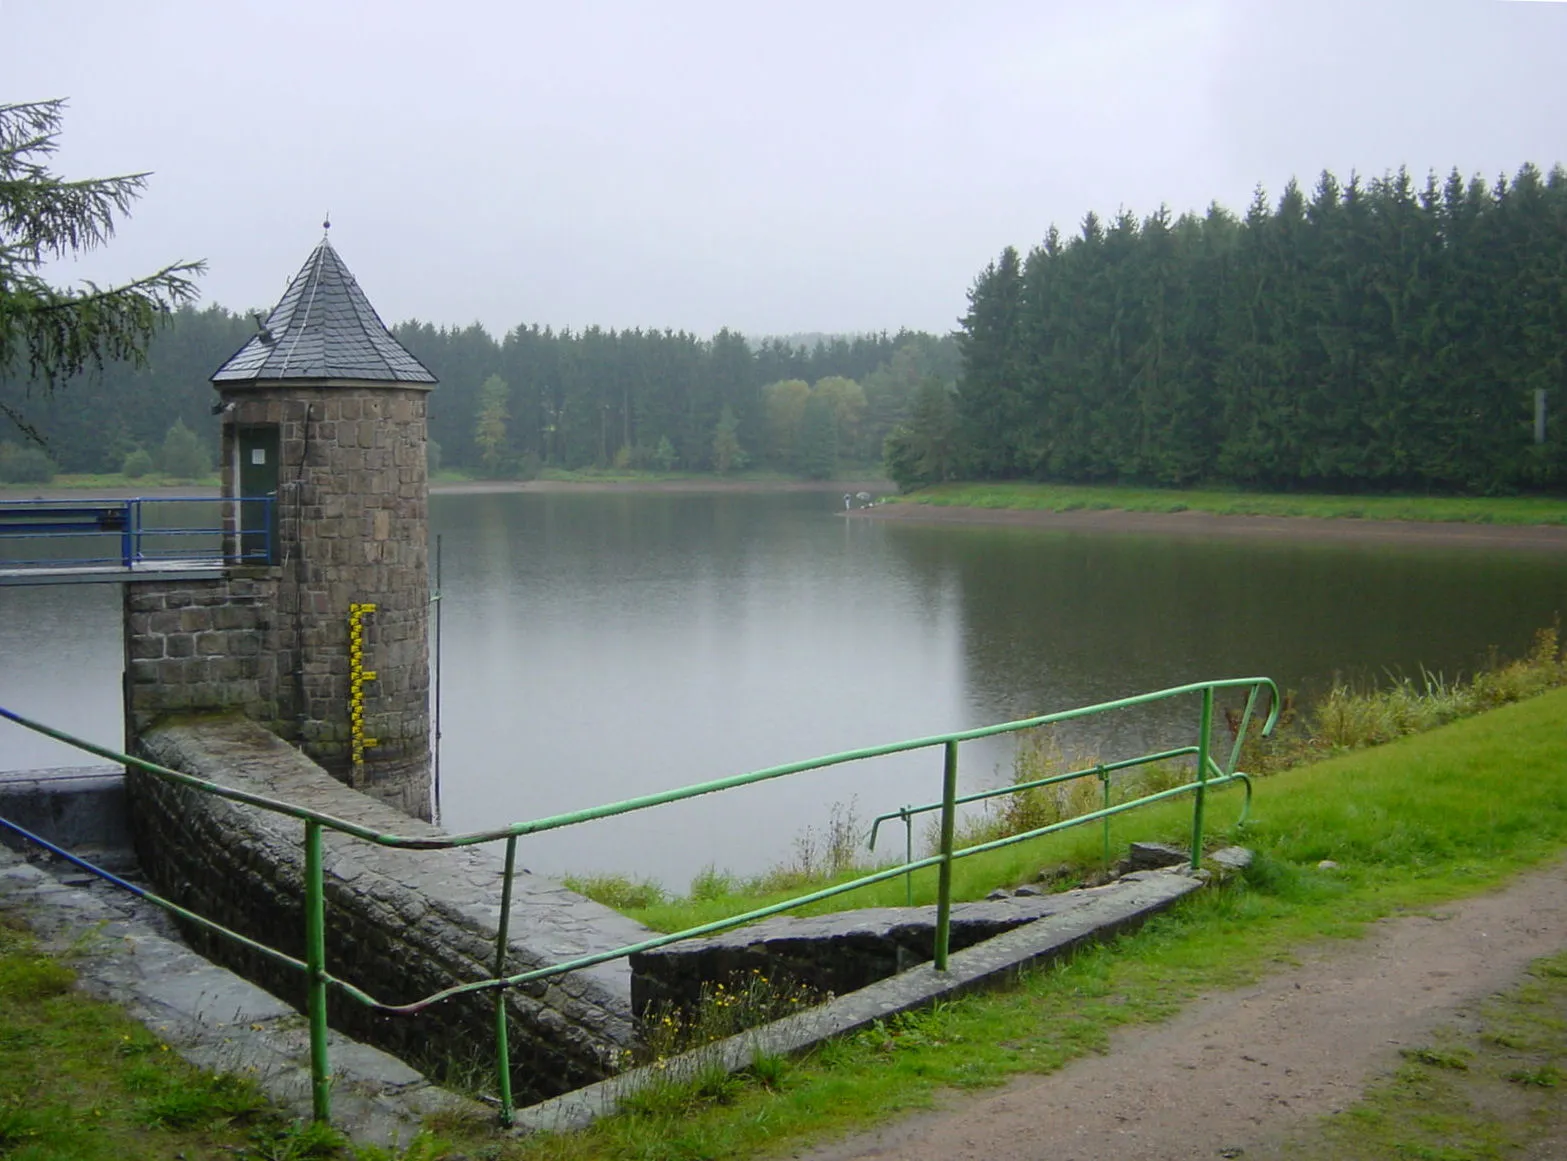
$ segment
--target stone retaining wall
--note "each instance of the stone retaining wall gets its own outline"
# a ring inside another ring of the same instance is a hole
[[[839,912],[816,916],[778,916],[744,927],[636,953],[630,957],[633,1009],[640,1018],[657,1017],[669,1010],[689,1018],[694,1018],[707,988],[716,983],[743,989],[752,973],[766,977],[776,990],[800,987],[819,997],[849,994],[934,958],[936,907],[920,907],[878,908]],[[1043,896],[1037,891],[997,901],[958,903],[952,907],[948,950],[956,952],[1038,920],[1081,907],[1095,897],[1094,889]]]
[[[491,975],[502,878],[501,856],[494,846],[432,851],[395,851],[326,831],[324,841],[329,970],[388,1003],[404,1003],[447,986]],[[135,773],[127,780],[138,855],[147,876],[169,897],[203,915],[303,959],[303,823]],[[142,732],[142,754],[171,768],[343,818],[385,833],[434,837],[443,833],[343,785],[288,745],[249,720],[231,716],[168,720]],[[540,1099],[602,1079],[616,1070],[633,1042],[629,969],[622,959],[510,995],[514,1073],[519,1099]],[[508,974],[633,942],[649,935],[645,928],[542,877],[520,872],[515,878]],[[383,1016],[338,997],[331,1004],[332,1023],[342,1030],[427,1066],[447,1060],[480,1068],[493,1057],[494,1003],[487,995],[450,1000],[417,1017]],[[195,930],[187,932],[197,949],[238,969],[297,1006],[304,1003],[302,974]]]
[[[165,714],[209,710],[237,710],[258,721],[272,722],[277,715],[274,625],[278,570],[259,569],[221,579],[147,582],[129,581],[122,586],[125,630],[125,718],[128,737]]]

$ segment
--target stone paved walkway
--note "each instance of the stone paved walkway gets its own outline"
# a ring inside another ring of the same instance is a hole
[[[117,1004],[154,1031],[190,1062],[204,1068],[251,1075],[274,1102],[297,1116],[311,1114],[308,1033],[304,1017],[269,993],[195,954],[178,941],[166,916],[156,908],[87,873],[54,860],[36,865],[9,848],[0,847],[0,909],[24,920],[51,953],[64,957],[87,993]],[[442,1109],[480,1111],[480,1106],[430,1084],[418,1072],[386,1053],[333,1033],[330,1040],[334,1123],[357,1140],[385,1145],[409,1141],[426,1114]]]

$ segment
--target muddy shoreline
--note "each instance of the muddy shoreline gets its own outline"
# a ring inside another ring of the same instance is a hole
[[[1227,515],[1194,511],[1155,513],[1112,509],[1057,512],[1042,510],[992,509],[899,503],[854,510],[848,518],[914,523],[1022,527],[1061,531],[1171,536],[1200,539],[1245,539],[1567,552],[1567,525],[1510,525],[1443,522],[1390,521],[1338,518]]]
[[[1517,551],[1567,552],[1567,525],[1521,525],[1216,514],[1190,510],[1176,513],[1143,512],[1115,509],[1056,511],[1033,509],[996,509],[890,502],[839,514],[854,519],[915,523],[1039,528],[1044,530],[1182,537],[1196,539],[1254,539],[1283,541],[1420,546]],[[883,496],[891,490],[886,481],[864,480],[809,481],[696,478],[688,479],[612,481],[471,481],[432,484],[431,495],[542,494],[818,494],[838,496],[861,491]],[[119,487],[98,489],[10,486],[0,488],[0,501],[147,498],[217,495],[212,486]]]

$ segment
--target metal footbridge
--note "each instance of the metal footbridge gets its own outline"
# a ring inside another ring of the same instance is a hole
[[[273,560],[274,502],[273,497],[139,497],[115,499],[45,499],[0,501],[0,585],[24,585],[218,578],[235,566],[270,564]]]

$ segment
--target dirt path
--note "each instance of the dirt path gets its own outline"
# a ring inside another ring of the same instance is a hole
[[[949,523],[1033,527],[1066,531],[1113,532],[1205,538],[1244,538],[1418,546],[1567,551],[1567,525],[1495,525],[1449,522],[1390,521],[1337,518],[1228,515],[1200,512],[1158,513],[1117,510],[1077,510],[1061,512],[1038,510],[989,509],[899,503],[854,510],[850,518],[930,523]]]
[[[1178,1161],[1225,1156],[1274,1157],[1285,1136],[1357,1100],[1368,1081],[1397,1067],[1400,1047],[1416,1047],[1437,1025],[1466,1025],[1477,1001],[1515,985],[1529,962],[1567,947],[1567,863],[1522,877],[1504,890],[1424,913],[1381,922],[1362,940],[1314,947],[1297,966],[1248,989],[1209,996],[1164,1025],[1119,1031],[1106,1055],[1078,1061],[1053,1075],[1016,1081],[998,1093],[976,1098],[954,1097],[942,1108],[804,1155],[811,1161],[848,1161],[855,1158],[1024,1161]]]

